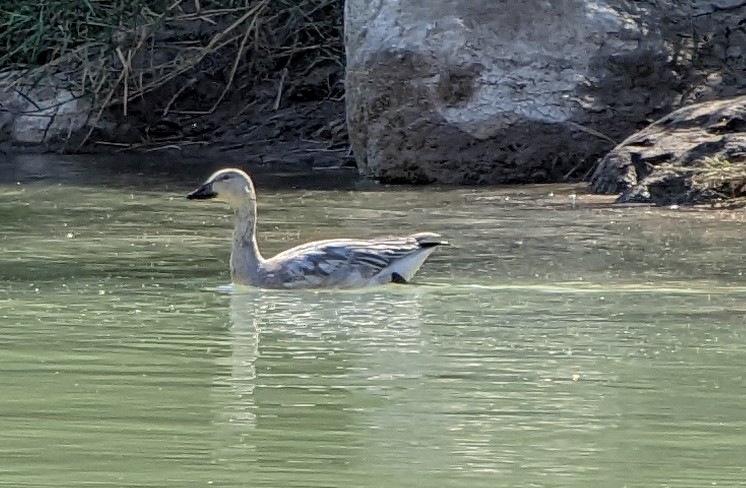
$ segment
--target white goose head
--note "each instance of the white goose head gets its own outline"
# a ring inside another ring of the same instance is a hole
[[[248,174],[239,169],[233,168],[225,168],[214,173],[198,188],[187,195],[187,199],[198,199],[202,200],[209,199],[213,199],[224,202],[235,209],[250,204],[255,204],[256,196],[252,181]]]

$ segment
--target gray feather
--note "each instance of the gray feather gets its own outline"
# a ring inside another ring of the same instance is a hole
[[[405,237],[384,237],[365,241],[361,240],[341,239],[319,241],[295,247],[277,255],[266,262],[267,267],[273,270],[273,275],[289,287],[309,285],[311,281],[323,286],[328,283],[358,285],[362,282],[368,282],[387,268],[404,259],[427,248],[446,243],[437,234],[423,233]]]

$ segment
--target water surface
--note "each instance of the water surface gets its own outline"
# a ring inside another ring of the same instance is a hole
[[[744,334],[746,279],[742,274],[743,213],[609,206],[571,187],[545,186],[492,189],[387,188],[356,184],[353,177],[325,172],[275,175],[258,172],[261,246],[266,255],[312,239],[432,230],[445,234],[454,245],[437,251],[418,275],[418,286],[395,286],[351,292],[286,292],[255,290],[227,293],[230,215],[220,204],[187,201],[183,198],[212,168],[114,160],[53,159],[27,156],[0,161],[0,453],[0,485],[18,487],[140,486],[367,487],[373,486],[526,487],[740,486],[746,484],[746,338]]]

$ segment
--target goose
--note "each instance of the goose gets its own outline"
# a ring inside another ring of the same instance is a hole
[[[409,283],[422,264],[438,246],[449,244],[436,233],[425,232],[399,237],[382,237],[369,240],[339,239],[322,240],[303,244],[280,253],[270,258],[264,258],[258,248],[256,233],[257,200],[253,182],[247,172],[234,168],[226,168],[215,172],[200,186],[185,197],[190,200],[213,200],[225,202],[234,212],[234,225],[230,269],[233,284],[277,289],[326,288],[355,288],[393,283],[400,284]]]

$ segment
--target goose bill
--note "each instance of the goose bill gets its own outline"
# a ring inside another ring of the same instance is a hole
[[[212,189],[212,185],[203,185],[186,195],[187,199],[194,200],[202,200],[214,198],[218,195]]]

